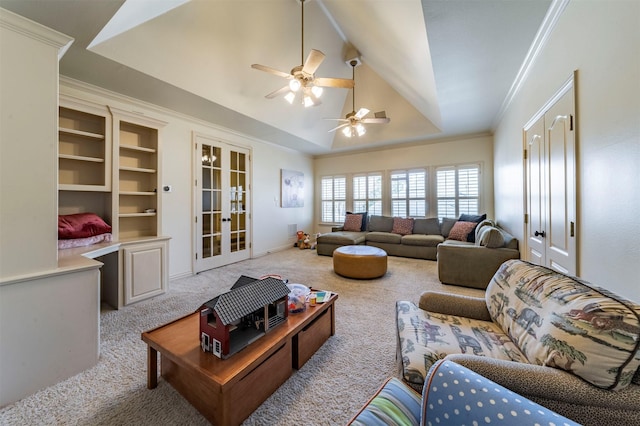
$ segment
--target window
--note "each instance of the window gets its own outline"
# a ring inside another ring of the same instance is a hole
[[[382,215],[382,173],[372,173],[365,175],[353,176],[353,212],[368,212],[369,215]]]
[[[321,179],[321,221],[327,223],[337,223],[344,222],[346,209],[346,178],[342,176],[343,177],[328,176]]]
[[[436,171],[437,213],[438,218],[455,218],[462,214],[478,214],[480,185],[479,179],[480,169],[478,165],[467,165],[463,166],[439,167]]]
[[[428,172],[424,169],[417,169],[408,171],[396,171],[391,173],[391,208],[392,216],[397,217],[426,217],[427,213],[426,182]]]

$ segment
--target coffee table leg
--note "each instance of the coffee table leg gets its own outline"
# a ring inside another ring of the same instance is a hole
[[[157,387],[157,350],[148,345],[148,355],[147,359],[148,363],[147,380],[147,389],[153,389]]]

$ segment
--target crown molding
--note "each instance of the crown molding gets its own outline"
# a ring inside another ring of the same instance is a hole
[[[571,0],[553,0],[537,33],[528,52],[499,110],[493,121],[491,128],[493,133],[502,119],[507,109],[508,109],[524,83],[543,48],[546,44],[563,12],[570,1]]]

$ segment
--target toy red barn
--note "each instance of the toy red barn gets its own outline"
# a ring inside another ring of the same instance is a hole
[[[288,295],[290,291],[284,281],[271,277],[259,280],[243,276],[229,291],[218,296],[205,303],[199,308],[200,314],[200,336],[202,349],[224,359],[239,351],[287,319],[288,315]]]

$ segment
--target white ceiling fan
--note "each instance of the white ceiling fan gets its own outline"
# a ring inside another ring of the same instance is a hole
[[[355,108],[355,84],[352,93],[352,111],[346,115],[344,119],[326,119],[329,120],[336,120],[344,123],[328,131],[331,132],[343,128],[342,132],[346,137],[359,136],[365,135],[366,131],[364,124],[384,124],[390,122],[390,118],[386,117],[386,112],[382,111],[374,113],[374,118],[364,118],[370,111],[366,108],[360,108],[356,113]],[[349,62],[351,63],[353,74],[353,80],[355,83],[355,68],[358,63],[355,59]]]
[[[305,0],[298,0],[301,2],[302,16],[302,37],[301,60],[303,64],[295,67],[288,73],[263,65],[257,64],[251,64],[252,68],[270,73],[290,80],[288,84],[281,88],[266,95],[266,98],[271,99],[287,92],[285,98],[290,104],[294,101],[298,92],[302,93],[302,101],[305,107],[320,105],[320,98],[324,87],[347,88],[355,87],[353,79],[315,77],[315,73],[325,58],[325,54],[318,50],[312,48],[305,61],[304,58],[304,4]]]

